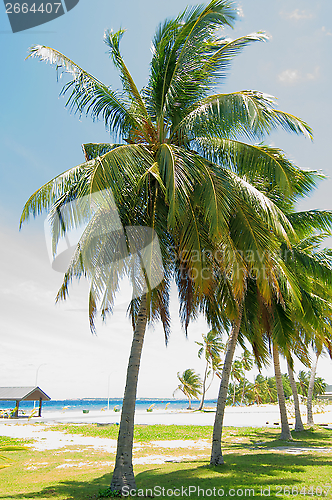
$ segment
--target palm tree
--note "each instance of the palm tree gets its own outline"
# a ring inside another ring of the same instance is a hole
[[[255,379],[252,390],[253,394],[253,401],[257,404],[262,404],[263,400],[263,396],[262,385],[263,387],[266,385],[266,381],[262,380],[260,380],[264,378],[260,375],[258,375]]]
[[[259,404],[273,403],[277,402],[277,394],[275,381],[275,377],[269,377],[271,378],[264,377],[260,374],[258,374],[255,379],[253,384],[249,384],[247,393],[248,395],[249,403],[252,404],[254,403]]]
[[[287,360],[287,364],[288,372],[290,383],[292,390],[293,398],[295,413],[295,426],[294,430],[298,432],[300,432],[304,430],[304,428],[301,416],[300,407],[297,388],[295,380],[293,368],[292,368],[289,360]]]
[[[188,398],[189,404],[188,409],[192,409],[191,404],[191,399],[194,398],[198,399],[199,395],[203,392],[201,392],[202,385],[202,381],[199,375],[195,373],[194,369],[188,369],[183,372],[182,376],[178,371],[177,376],[180,382],[180,383],[173,393],[173,397],[175,393],[178,390],[182,391],[184,395]]]
[[[299,383],[298,381],[298,383],[299,393],[307,398],[309,381],[310,376],[310,372],[305,372],[304,370],[300,370],[298,374]]]
[[[240,404],[242,405],[244,400],[246,383],[245,372],[251,370],[253,366],[253,360],[251,356],[249,351],[245,348],[244,350],[241,357],[240,356],[240,361],[242,365],[242,368],[244,372],[243,383],[242,391],[241,400]]]
[[[240,384],[244,377],[243,369],[242,364],[239,360],[234,360],[232,366],[230,377],[233,381],[233,403],[232,401],[233,406],[235,405],[236,393],[236,381]]]
[[[203,342],[196,342],[196,344],[200,346],[198,353],[200,359],[203,355],[206,361],[206,365],[203,379],[202,388],[202,395],[200,404],[198,410],[202,410],[204,403],[205,395],[209,387],[207,389],[206,386],[207,377],[212,369],[212,380],[214,375],[214,374],[219,367],[221,362],[220,354],[224,349],[225,347],[221,340],[220,332],[212,328],[206,335],[202,335]]]
[[[299,293],[295,294],[291,302],[287,294],[282,296],[282,304],[274,299],[270,304],[266,304],[259,296],[255,285],[248,287],[246,299],[246,321],[242,331],[247,330],[247,335],[253,346],[256,357],[264,358],[268,353],[261,341],[266,335],[267,342],[272,344],[275,373],[282,428],[280,439],[291,439],[285,404],[285,398],[279,362],[279,352],[280,350],[288,360],[292,349],[304,363],[307,358],[307,347],[308,341],[302,342],[301,337],[303,331],[310,331],[320,325],[324,332],[324,339],[328,340],[326,328],[321,326],[325,324],[323,313],[327,314],[331,283],[331,263],[326,252],[314,253],[308,238],[294,244],[292,257],[288,262],[285,260],[284,272],[291,272],[296,279],[292,283]],[[322,224],[331,224],[331,214],[310,214],[316,219],[315,223],[309,219],[306,229],[307,235]],[[293,223],[297,223],[302,219],[303,214],[292,214]],[[299,418],[297,417],[299,430],[301,428]],[[321,223],[317,222],[320,217]],[[303,233],[304,227],[299,234]]]
[[[280,412],[281,424],[281,432],[280,439],[285,440],[292,440],[292,438],[288,422],[284,391],[283,387],[280,367],[278,347],[274,341],[273,346],[273,358],[275,373],[275,377],[277,389],[279,408]]]
[[[154,38],[150,77],[147,86],[139,92],[121,55],[120,44],[124,31],[104,33],[112,61],[119,72],[123,89],[119,93],[98,80],[57,50],[39,45],[31,48],[29,55],[56,65],[57,70],[71,75],[73,79],[64,86],[62,93],[68,95],[67,106],[80,114],[85,113],[95,119],[102,119],[117,141],[111,144],[88,144],[84,146],[86,162],[65,172],[44,185],[29,198],[23,210],[20,223],[49,209],[53,232],[53,250],[55,254],[58,241],[68,230],[87,224],[70,263],[57,299],[66,299],[71,279],[86,276],[90,279],[89,314],[91,329],[99,305],[103,319],[111,312],[119,281],[125,272],[131,276],[133,269],[143,267],[141,274],[134,273],[133,284],[136,293],[130,308],[134,331],[121,419],[116,461],[111,488],[118,491],[125,485],[135,488],[132,460],[134,413],[139,366],[146,324],[161,318],[167,339],[169,332],[168,290],[174,276],[179,290],[181,320],[185,328],[200,309],[211,319],[216,302],[222,303],[226,293],[233,327],[229,340],[230,354],[226,356],[225,379],[222,384],[227,389],[231,362],[241,322],[242,308],[248,265],[238,251],[252,249],[259,255],[276,249],[274,237],[288,241],[291,227],[281,210],[263,193],[249,183],[248,178],[253,170],[263,178],[268,174],[273,186],[277,185],[285,195],[292,194],[298,182],[310,184],[312,175],[296,169],[279,150],[265,146],[254,146],[239,139],[259,139],[276,127],[311,137],[311,130],[305,122],[291,115],[275,109],[273,97],[254,91],[210,95],[216,83],[223,77],[232,59],[249,43],[268,39],[264,33],[257,33],[231,40],[220,37],[220,28],[232,25],[236,16],[235,7],[226,0],[212,0],[208,5],[191,8],[160,25]],[[162,258],[164,280],[154,287],[145,277],[160,273],[160,260],[149,259],[149,269],[140,265],[146,262],[144,248],[148,245],[153,255],[155,246],[136,231],[119,238],[121,227],[148,226],[157,236]],[[267,259],[256,259],[258,269],[264,270]],[[137,250],[127,264],[131,245]],[[266,289],[262,278],[258,285]]]
[[[313,412],[312,405],[314,396],[323,393],[325,390],[326,384],[324,380],[320,377],[316,378],[316,372],[319,358],[323,350],[319,349],[316,353],[315,357],[312,363],[310,374],[308,382],[307,395],[307,425],[314,425]]]

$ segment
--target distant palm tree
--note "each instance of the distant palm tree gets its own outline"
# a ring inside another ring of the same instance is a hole
[[[212,378],[217,369],[220,368],[221,361],[220,354],[224,350],[225,346],[222,342],[221,335],[219,331],[215,329],[211,329],[206,335],[202,335],[203,342],[196,342],[196,344],[200,346],[198,353],[200,359],[203,355],[206,362],[206,366],[203,379],[202,388],[202,396],[200,404],[198,409],[201,410],[204,404],[205,395],[209,387],[207,389],[206,386],[207,378],[212,370]]]
[[[194,369],[188,369],[183,372],[182,376],[178,371],[177,376],[180,382],[180,383],[173,393],[173,397],[178,390],[182,391],[184,395],[188,398],[189,404],[188,409],[191,409],[191,402],[192,398],[198,399],[201,392],[202,385],[202,381],[199,375],[195,373]]]
[[[314,425],[312,403],[313,398],[320,394],[324,393],[327,384],[323,378],[319,377],[314,377],[316,372],[318,356],[316,354],[314,361],[313,361],[311,370],[307,372],[301,370],[298,375],[299,383],[298,383],[300,395],[301,394],[307,397],[307,425]]]
[[[279,350],[277,345],[275,341],[272,343],[273,359],[275,374],[275,378],[277,390],[279,407],[280,412],[281,426],[281,433],[279,439],[286,440],[292,440],[292,438],[288,421],[286,406],[286,403],[280,367],[279,354]]]
[[[293,398],[295,413],[295,426],[294,430],[298,432],[300,432],[304,430],[301,414],[300,409],[298,394],[297,387],[295,380],[293,368],[292,368],[289,360],[287,360],[288,373],[291,387],[292,389]]]
[[[322,351],[322,346],[320,346],[320,347],[315,354],[315,357],[312,363],[310,373],[308,386],[307,397],[307,424],[310,425],[314,425],[313,412],[312,404],[314,395],[314,391],[316,379],[315,378],[318,362],[320,356]]]
[[[232,366],[230,377],[233,381],[233,400],[232,404],[235,405],[236,395],[236,381],[240,384],[244,377],[244,374],[242,365],[241,361],[237,360],[234,360]]]
[[[299,393],[307,398],[309,381],[310,376],[310,372],[305,372],[304,370],[300,370],[298,374],[298,381],[299,379],[298,385]]]
[[[251,370],[253,366],[253,360],[250,353],[247,349],[245,349],[242,354],[242,355],[239,359],[242,365],[243,373],[244,371],[243,382],[242,393],[241,398],[241,402],[239,403],[243,404],[245,392],[246,380],[245,376],[245,372]]]

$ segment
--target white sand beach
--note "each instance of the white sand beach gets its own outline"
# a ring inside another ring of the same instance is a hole
[[[41,417],[10,419],[0,419],[0,435],[21,438],[36,437],[41,429],[50,425],[60,423],[70,423],[75,424],[86,423],[95,423],[101,425],[119,425],[121,413],[111,410],[82,412],[66,410],[59,412],[47,412]],[[224,422],[224,426],[247,427],[280,427],[280,417],[278,405],[255,405],[244,407],[226,407]],[[213,409],[202,412],[186,410],[156,410],[150,412],[138,410],[135,415],[135,425],[153,425],[157,424],[172,425],[213,425],[215,413]],[[327,405],[323,412],[314,413],[315,424],[324,424],[332,429],[332,405]],[[78,436],[70,436],[71,444],[79,444],[80,439],[84,439],[86,445],[95,443],[94,439],[99,439],[100,446],[114,447],[116,442],[112,443],[110,439],[102,440],[98,438],[82,438]],[[68,439],[61,433],[53,432],[54,440],[63,446],[68,445]],[[306,421],[304,405],[301,409],[303,422]],[[294,425],[294,418],[289,415],[289,424]],[[87,440],[92,440],[89,444]]]
[[[114,424],[119,424],[121,416],[121,412],[116,412],[112,409],[108,410],[91,410],[87,413],[77,410],[74,411],[69,408],[61,411],[45,411],[41,417],[21,417],[17,419],[0,419],[0,431],[3,424],[15,425],[39,423],[96,423],[101,425]],[[215,408],[207,408],[204,412],[188,410],[153,409],[153,411],[148,412],[145,410],[136,410],[135,417],[135,424],[142,425],[153,425],[157,424],[172,425],[214,425]],[[231,406],[226,406],[224,421],[224,426],[247,427],[262,427],[267,426],[276,427],[280,422],[279,405],[266,404],[264,405],[240,406],[235,407]],[[332,405],[327,405],[321,409],[314,411],[314,419],[317,424],[327,424],[332,425]],[[306,407],[301,404],[301,411],[303,422],[306,422]],[[291,413],[289,416],[289,423],[293,424],[295,420]]]
[[[67,434],[60,431],[50,430],[51,426],[58,423],[70,423],[74,425],[82,423],[95,423],[101,425],[115,425],[119,423],[121,414],[112,410],[107,411],[91,411],[87,414],[72,411],[68,409],[60,412],[46,413],[41,417],[10,419],[0,419],[0,435],[9,437],[34,440],[29,446],[37,451],[52,450],[60,450],[70,446],[79,447],[83,449],[89,447],[112,454],[116,453],[116,440],[112,439],[96,437],[89,437],[73,434]],[[198,440],[175,440],[151,442],[147,444],[135,443],[133,464],[153,463],[157,464],[175,460],[171,454],[167,455],[167,449],[173,449],[183,450],[184,454],[177,455],[176,460],[180,461],[189,457],[184,453],[195,448],[196,456],[205,457],[209,454],[211,443],[206,439]],[[280,419],[278,405],[261,405],[246,407],[227,407],[225,414],[225,426],[280,427]],[[142,425],[164,424],[169,425],[213,425],[214,419],[214,411],[198,412],[186,410],[179,411],[171,410],[155,410],[151,412],[140,410],[135,414],[135,424]],[[326,411],[314,414],[315,424],[325,424],[332,429],[332,405],[325,407]],[[144,446],[149,448],[148,456],[140,456],[140,451]],[[284,449],[284,452],[295,453],[292,446],[290,450]],[[305,407],[302,407],[303,413],[303,420],[305,423]],[[67,467],[74,466],[70,462],[63,465]],[[294,424],[294,419],[289,417],[290,424]],[[161,449],[165,449],[166,453],[160,454]]]

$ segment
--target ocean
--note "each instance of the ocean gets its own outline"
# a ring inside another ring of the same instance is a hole
[[[81,411],[85,410],[94,411],[99,411],[103,409],[107,410],[108,402],[107,398],[99,399],[88,398],[86,399],[73,399],[57,400],[43,401],[42,408],[42,412],[44,416],[49,412],[60,411]],[[188,400],[183,399],[138,399],[136,402],[136,410],[146,410],[153,405],[153,409],[165,409],[167,404],[167,409],[172,410],[179,410],[188,408]],[[112,410],[115,408],[121,408],[122,404],[122,399],[109,398],[109,409]],[[21,401],[19,406],[21,410],[31,411],[35,405],[33,401]],[[14,409],[15,405],[15,401],[0,401],[0,411],[3,409]],[[215,406],[217,400],[205,400],[205,406]],[[192,403],[192,408],[197,409],[199,405],[199,401],[195,399]],[[40,405],[37,401],[35,404]]]

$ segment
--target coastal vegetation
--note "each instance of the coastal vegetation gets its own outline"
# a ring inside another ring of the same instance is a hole
[[[126,274],[133,279],[133,297],[130,308],[134,334],[128,366],[111,490],[120,491],[125,487],[136,488],[133,465],[134,413],[141,354],[147,325],[161,319],[167,341],[170,332],[169,291],[173,281],[177,284],[181,320],[185,331],[198,314],[204,314],[211,331],[229,333],[222,367],[205,340],[201,353],[206,359],[202,404],[209,370],[220,376],[220,387],[212,439],[210,466],[223,465],[222,445],[223,419],[231,381],[233,405],[237,397],[237,384],[241,389],[241,401],[245,399],[246,385],[244,372],[249,369],[250,361],[234,360],[236,345],[249,342],[259,368],[272,357],[275,369],[275,387],[266,386],[271,394],[277,394],[281,416],[281,439],[291,440],[279,356],[285,356],[292,370],[294,354],[308,367],[310,363],[307,345],[313,346],[318,357],[324,348],[331,353],[332,252],[319,246],[330,233],[332,213],[327,211],[296,212],[296,202],[310,193],[322,175],[301,169],[292,163],[281,150],[261,143],[276,127],[312,139],[312,130],[302,119],[276,109],[274,98],[258,91],[239,91],[229,94],[213,93],[226,75],[232,59],[251,43],[267,41],[267,34],[258,32],[232,40],[223,35],[224,28],[234,26],[236,7],[226,0],[211,0],[209,4],[188,8],[175,18],[167,20],[158,27],[153,42],[151,69],[147,86],[139,92],[121,55],[120,44],[124,31],[106,31],[104,40],[122,82],[122,92],[114,91],[55,49],[38,45],[31,48],[29,55],[54,64],[73,78],[64,87],[62,93],[68,96],[67,104],[73,111],[103,120],[115,142],[108,144],[84,144],[85,162],[61,174],[44,185],[29,198],[23,210],[21,224],[44,211],[48,211],[53,233],[53,254],[59,241],[69,230],[86,225],[66,272],[56,300],[66,299],[72,279],[84,276],[90,280],[89,321],[93,332],[98,307],[104,320],[111,311],[121,278]],[[187,370],[179,377],[182,391],[189,397],[200,394],[193,373]],[[314,364],[307,391],[309,423],[315,368]],[[255,398],[260,398],[256,380],[253,391]],[[195,393],[188,391],[188,378]]]
[[[201,387],[202,389],[202,381],[199,375],[195,373],[193,369],[187,369],[181,374],[178,372],[177,376],[180,383],[173,393],[173,397],[177,391],[181,391],[188,399],[188,405],[189,403],[188,409],[191,409],[191,400],[194,398],[198,398],[202,392]]]

